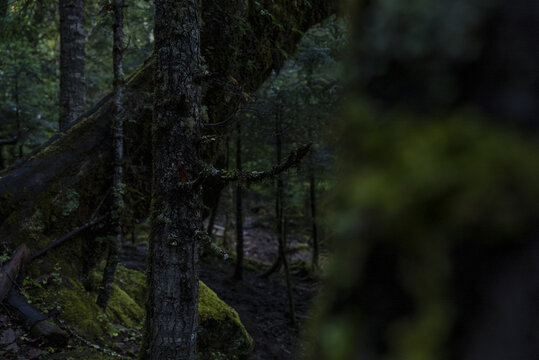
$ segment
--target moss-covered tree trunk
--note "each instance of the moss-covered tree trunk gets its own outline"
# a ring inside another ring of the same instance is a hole
[[[149,277],[149,293],[146,336],[148,354],[146,359],[177,359],[194,360],[196,348],[198,292],[198,263],[199,239],[202,228],[202,206],[200,186],[191,183],[201,175],[203,167],[200,152],[200,140],[201,128],[199,111],[201,99],[200,74],[200,9],[198,0],[155,0],[155,55],[156,61],[154,111],[152,131],[153,155],[153,169]]]
[[[114,22],[113,25],[113,58],[114,86],[113,100],[114,120],[112,128],[113,138],[113,155],[114,163],[112,187],[113,204],[111,214],[114,229],[113,240],[109,242],[107,262],[103,274],[102,282],[97,300],[97,304],[103,309],[105,309],[111,293],[122,244],[122,218],[124,208],[123,191],[123,142],[124,137],[123,132],[124,123],[123,114],[123,90],[124,85],[123,62],[123,9],[124,5],[123,0],[114,0],[112,5]]]

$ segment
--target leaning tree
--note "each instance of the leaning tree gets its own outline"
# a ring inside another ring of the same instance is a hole
[[[112,95],[104,98],[63,133],[56,135],[36,151],[28,155],[0,174],[0,239],[10,245],[26,242],[32,250],[44,247],[53,239],[89,223],[101,222],[100,226],[85,226],[97,232],[108,233],[111,227],[102,218],[111,201],[110,189],[113,153],[110,126],[112,119]],[[229,0],[223,3],[205,2],[202,7],[201,50],[203,61],[202,70],[196,79],[202,86],[202,129],[203,159],[209,163],[218,163],[219,144],[214,135],[226,131],[226,126],[248,94],[256,90],[273,71],[281,68],[288,54],[293,52],[303,33],[311,26],[323,20],[336,11],[336,1],[320,0],[307,2],[271,1],[248,2]],[[156,59],[152,56],[133,74],[126,80],[124,104],[129,120],[125,125],[125,167],[126,203],[132,217],[142,219],[148,215],[152,158],[151,153],[150,127],[153,108],[153,75]],[[220,182],[206,181],[203,196],[205,204],[211,204]]]

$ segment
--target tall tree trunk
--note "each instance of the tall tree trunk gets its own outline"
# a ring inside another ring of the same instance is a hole
[[[276,189],[276,200],[275,204],[278,245],[278,256],[284,268],[287,287],[287,295],[289,303],[289,307],[291,323],[295,326],[296,322],[291,280],[288,263],[286,256],[286,245],[284,212],[283,201],[283,196],[284,184],[281,173],[277,176]],[[282,120],[281,107],[280,104],[276,116],[276,125],[275,129],[276,133],[276,162],[280,163],[282,159]]]
[[[287,240],[288,236],[287,225],[288,223],[286,217],[284,216],[284,212],[281,201],[281,215],[282,221],[281,225],[283,236],[282,234],[283,243],[280,249],[280,255],[283,260],[282,260],[285,273],[285,277],[287,288],[287,294],[289,306],[290,319],[292,326],[296,326],[297,322],[296,317],[294,300],[293,295],[293,287],[287,257],[286,259],[287,246],[288,242]]]
[[[3,170],[5,167],[5,161],[4,150],[4,146],[0,144],[0,170]]]
[[[314,171],[311,166],[310,175],[310,201],[311,211],[312,233],[312,265],[313,269],[317,269],[319,265],[319,251],[318,234],[316,212],[316,197],[315,178]]]
[[[199,177],[203,168],[200,153],[200,126],[199,110],[201,98],[200,79],[200,5],[198,0],[155,0],[155,51],[156,63],[153,129],[153,170],[149,272],[148,277],[150,290],[147,313],[146,344],[143,344],[141,358],[155,360],[172,359],[191,360],[195,359],[197,326],[199,237],[202,229],[202,208],[200,188],[192,182]]]
[[[108,256],[97,301],[97,303],[102,309],[106,308],[111,293],[122,244],[122,223],[124,203],[123,194],[123,118],[124,114],[123,107],[124,76],[123,71],[123,0],[113,0],[113,15],[114,19],[113,28],[113,56],[114,86],[113,103],[114,119],[112,128],[113,138],[113,156],[114,160],[113,185],[113,192],[112,219],[115,233],[113,240],[109,242],[108,251]]]
[[[237,182],[236,187],[236,263],[234,275],[234,279],[241,280],[242,278],[242,273],[244,253],[243,223],[242,193],[242,186],[240,182]],[[236,128],[237,132],[236,147],[236,167],[238,172],[242,172],[241,143],[241,123],[240,119],[237,119]]]
[[[275,272],[279,271],[283,262],[283,256],[280,255],[284,252],[282,235],[282,195],[283,183],[281,175],[278,175],[276,182],[275,205],[276,227],[276,231],[278,247],[277,258],[270,268],[261,276],[263,277],[267,277]],[[282,156],[282,146],[280,108],[279,109],[276,115],[275,124],[275,132],[276,140],[275,144],[276,158],[277,163],[280,163]]]
[[[0,0],[0,17],[3,17],[7,15],[9,7],[10,1],[8,0]]]
[[[62,132],[71,124],[85,111],[86,91],[85,68],[85,35],[84,12],[84,0],[59,0],[60,28],[60,107],[59,128]]]
[[[225,218],[223,234],[223,244],[224,248],[228,251],[232,249],[232,246],[228,238],[228,234],[229,232],[231,219],[230,218],[230,207],[231,191],[229,186],[224,189],[225,193],[225,197],[224,212]],[[226,141],[226,149],[225,168],[228,172],[230,161],[230,136],[227,136]]]

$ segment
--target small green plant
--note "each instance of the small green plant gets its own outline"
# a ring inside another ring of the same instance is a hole
[[[8,261],[11,257],[9,253],[5,252],[4,253],[0,255],[0,262],[4,263],[4,262]]]
[[[51,277],[53,282],[58,285],[61,285],[62,283],[61,270],[62,270],[60,265],[58,264],[60,263],[56,263],[54,267],[54,271],[51,273]]]

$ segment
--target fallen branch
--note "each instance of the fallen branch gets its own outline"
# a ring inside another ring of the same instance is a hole
[[[48,321],[48,317],[36,309],[27,302],[26,298],[18,294],[13,285],[17,285],[17,279],[24,273],[24,269],[29,260],[30,254],[30,250],[25,244],[21,244],[14,252],[12,257],[7,263],[2,266],[0,276],[0,302],[5,302],[17,311],[23,319],[32,336],[41,338],[49,344],[64,345],[67,343],[68,335],[54,324]]]
[[[48,251],[57,247],[75,235],[88,228],[99,223],[105,219],[106,219],[108,215],[104,215],[93,219],[79,227],[71,231],[59,238],[52,241],[49,245],[42,249],[37,251],[31,256],[30,261],[33,261],[47,253]]]
[[[19,295],[16,291],[12,290],[5,301],[9,305],[17,311],[23,319],[25,325],[28,329],[32,337],[41,339],[47,343],[52,345],[63,346],[67,345],[68,334],[61,329],[55,324],[49,321],[47,316],[36,309],[28,303],[27,299],[23,296]]]
[[[8,295],[11,289],[16,282],[19,275],[23,270],[25,266],[28,262],[30,254],[30,250],[25,244],[21,244],[14,252],[11,258],[7,263],[2,266],[0,274],[0,302],[4,300]]]

